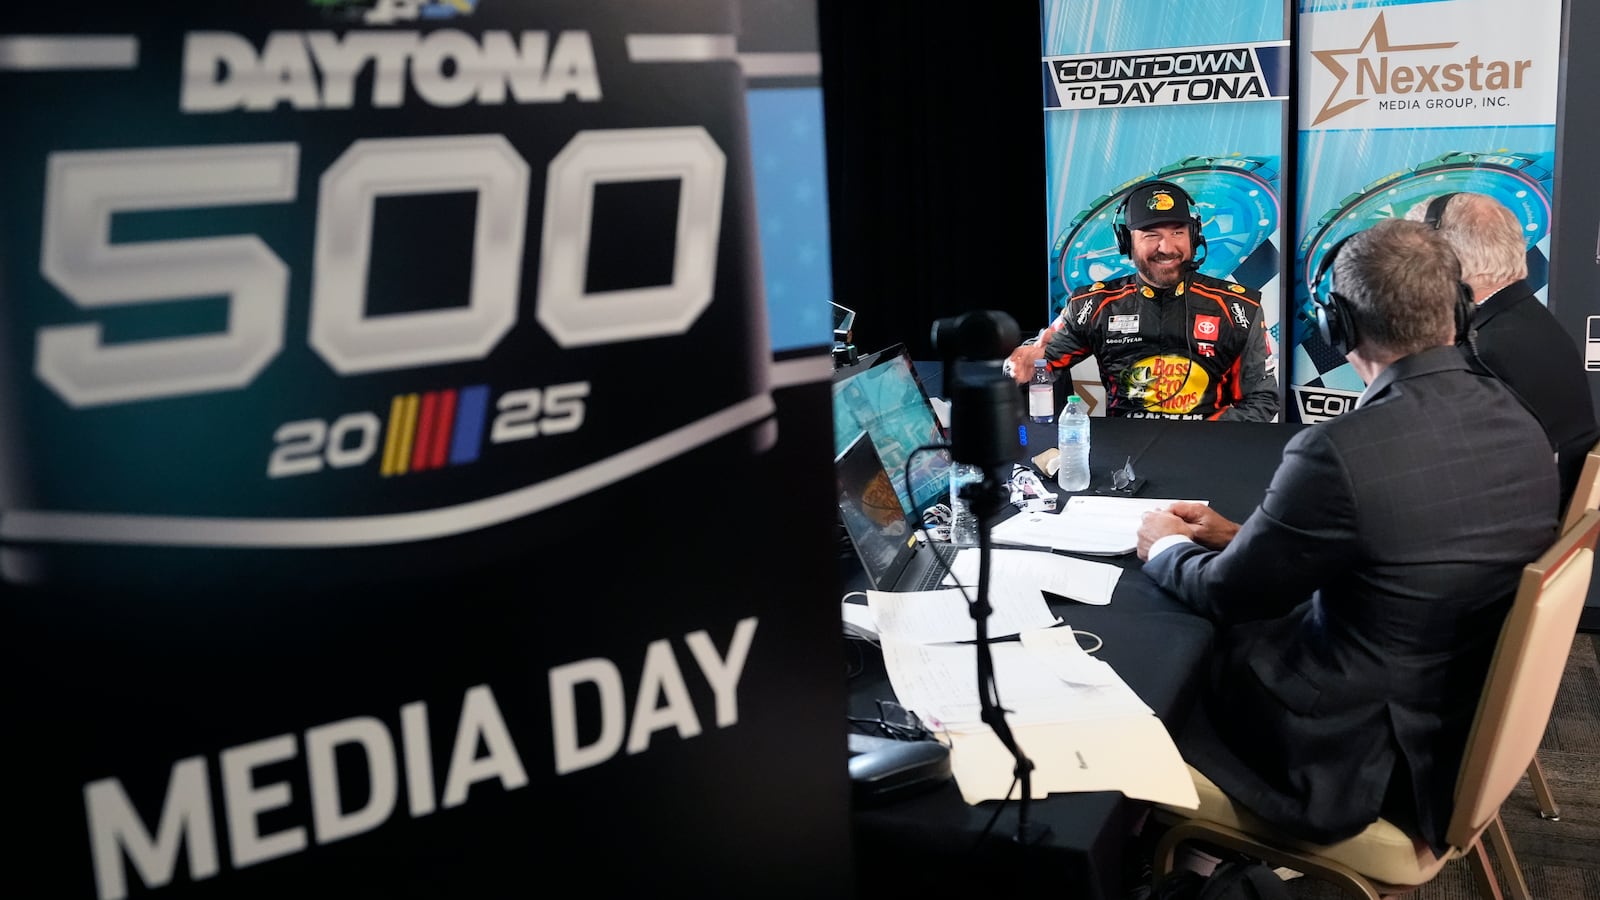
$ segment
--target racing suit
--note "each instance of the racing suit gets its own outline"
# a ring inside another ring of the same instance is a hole
[[[1071,297],[1061,313],[1040,336],[1051,369],[1065,369],[1092,354],[1097,360],[1107,397],[1107,415],[1152,418],[1269,421],[1278,413],[1280,404],[1275,376],[1267,371],[1268,343],[1259,292],[1193,271],[1172,289],[1147,285],[1137,273],[1098,283]]]

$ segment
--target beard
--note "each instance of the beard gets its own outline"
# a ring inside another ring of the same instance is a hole
[[[1188,258],[1180,254],[1156,254],[1135,261],[1135,267],[1146,282],[1156,287],[1167,288],[1173,287],[1183,279],[1187,271]]]

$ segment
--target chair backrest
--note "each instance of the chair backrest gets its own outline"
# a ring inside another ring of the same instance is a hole
[[[1573,495],[1570,500],[1561,526],[1563,533],[1570,531],[1587,511],[1600,508],[1600,442],[1587,452]]]
[[[1445,836],[1453,846],[1466,848],[1496,814],[1527,769],[1543,737],[1577,629],[1592,574],[1596,541],[1600,536],[1600,511],[1589,510],[1543,554],[1524,568],[1513,605],[1502,628],[1466,748],[1455,793],[1455,807]]]

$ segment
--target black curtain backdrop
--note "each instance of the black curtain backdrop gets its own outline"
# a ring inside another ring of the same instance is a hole
[[[921,4],[820,0],[818,10],[822,56],[835,302],[856,310],[855,344],[864,354],[903,341],[917,358],[932,359],[928,336],[932,320],[974,309],[1002,310],[1014,316],[1025,336],[1046,325],[1048,276],[1038,4],[992,4],[952,13]]]
[[[1564,4],[1561,59],[1562,67],[1558,112],[1556,169],[1552,230],[1549,309],[1586,352],[1590,316],[1600,316],[1600,208],[1594,201],[1600,194],[1600,167],[1594,163],[1593,150],[1600,138],[1600,105],[1593,101],[1592,86],[1600,82],[1600,57],[1586,50],[1591,36],[1600,32],[1600,5],[1570,0]],[[1600,579],[1593,580],[1580,626],[1585,631],[1600,631]],[[1592,401],[1600,414],[1600,373],[1591,368],[1588,373]]]
[[[1591,88],[1600,81],[1600,57],[1585,51],[1591,36],[1600,32],[1600,5],[1569,0],[1564,7],[1561,86],[1559,99],[1555,189],[1553,212],[1549,308],[1582,348],[1589,337],[1588,317],[1600,315],[1600,204],[1600,167],[1595,164],[1593,149],[1600,140],[1600,104],[1595,104]],[[1592,399],[1600,415],[1600,371],[1590,370],[1589,377]]]

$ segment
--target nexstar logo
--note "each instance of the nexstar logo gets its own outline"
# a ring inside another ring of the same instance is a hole
[[[1391,43],[1383,12],[1379,13],[1360,43],[1353,48],[1310,51],[1315,59],[1337,80],[1311,125],[1316,126],[1375,98],[1382,100],[1397,95],[1498,91],[1520,88],[1532,60],[1483,60],[1476,53],[1465,59],[1440,60],[1436,52],[1456,48],[1458,41],[1405,44]],[[1438,105],[1439,98],[1431,98],[1428,106]]]

